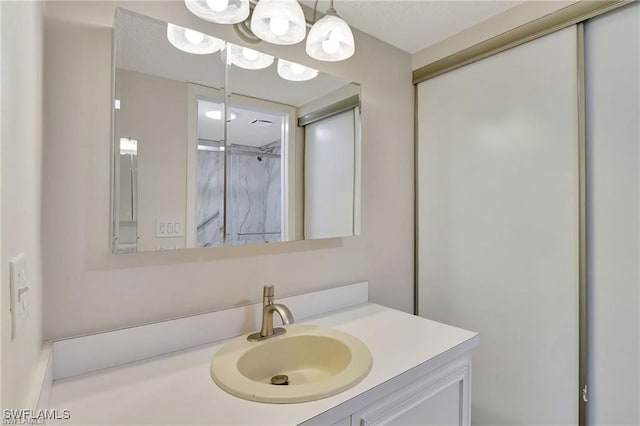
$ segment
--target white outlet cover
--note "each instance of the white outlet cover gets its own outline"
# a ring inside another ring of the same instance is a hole
[[[183,220],[178,218],[168,218],[158,217],[156,220],[156,238],[173,238],[184,237],[184,227]]]
[[[22,253],[10,260],[10,295],[11,303],[10,308],[12,320],[12,339],[14,339],[28,317],[29,309],[29,285],[26,266],[25,255]]]

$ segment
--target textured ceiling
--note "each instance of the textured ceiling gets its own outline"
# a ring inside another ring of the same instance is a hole
[[[410,53],[415,53],[521,3],[521,1],[485,0],[468,0],[462,1],[446,0],[335,0],[335,7],[339,15],[348,22],[351,26]],[[318,11],[324,13],[329,5],[329,0],[320,0]],[[301,3],[312,8],[315,0],[302,0]]]

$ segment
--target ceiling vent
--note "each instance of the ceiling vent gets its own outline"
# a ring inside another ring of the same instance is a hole
[[[256,126],[265,128],[270,126],[274,123],[272,121],[268,120],[259,119],[255,119],[249,123]]]

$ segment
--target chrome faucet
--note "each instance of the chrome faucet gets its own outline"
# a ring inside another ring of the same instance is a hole
[[[277,312],[281,317],[283,325],[286,325],[294,323],[293,313],[283,304],[274,304],[274,285],[270,286],[264,286],[263,292],[262,326],[260,331],[252,334],[247,337],[247,340],[252,341],[258,341],[286,333],[286,329],[281,327],[273,328],[273,318],[274,312]]]

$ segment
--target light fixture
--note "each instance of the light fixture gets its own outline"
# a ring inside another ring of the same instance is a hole
[[[225,147],[223,146],[216,147],[207,145],[198,145],[197,147],[199,151],[217,152],[224,151],[225,151]]]
[[[205,116],[211,119],[217,120],[221,120],[222,116],[222,112],[219,110],[210,110],[205,113]]]
[[[318,75],[319,71],[299,64],[281,59],[278,59],[277,70],[279,76],[287,80],[294,81],[305,81],[310,80],[314,78]]]
[[[209,54],[214,53],[222,49],[224,45],[224,41],[220,39],[207,35],[197,31],[169,23],[167,25],[167,37],[170,43],[175,47],[185,52],[195,54]]]
[[[303,11],[297,0],[260,0],[253,11],[251,22],[251,31],[258,37],[263,40],[274,44],[285,45],[289,45],[298,43],[302,41],[306,34],[306,23]]]
[[[211,119],[217,120],[221,120],[222,118],[222,111],[220,110],[212,109],[214,110],[210,110],[205,113],[205,116]],[[237,118],[237,114],[233,112],[230,112],[229,117],[227,121],[229,122]]]
[[[207,21],[223,24],[234,24],[244,21],[250,14],[249,0],[185,0],[186,7],[195,15]]]
[[[119,149],[120,147],[120,155],[124,155],[128,154],[137,155],[137,140],[128,138],[120,138]]]
[[[227,53],[229,56],[230,63],[242,68],[252,70],[256,70],[269,67],[274,61],[274,57],[263,53],[256,50],[228,43],[227,46]]]
[[[273,44],[286,45],[296,44],[305,38],[307,25],[303,11],[297,0],[184,0],[186,7],[195,15],[208,21],[225,24],[234,24],[234,28],[240,38],[250,44],[257,43],[263,40]],[[339,17],[334,6],[334,0],[330,0],[330,6],[325,15],[312,25],[306,43],[306,51],[309,56],[319,61],[340,61],[351,57],[355,52],[355,43],[352,31],[347,23]],[[235,53],[228,55],[227,62],[248,69],[260,69],[268,67],[274,58],[251,49],[234,46]],[[182,29],[182,33],[173,36],[182,43],[172,42],[176,47],[191,53],[204,53],[193,47],[200,46],[206,42],[208,36],[193,30]],[[249,25],[250,3],[255,4]],[[314,21],[318,2],[315,0]]]
[[[308,34],[306,45],[306,51],[308,55],[315,59],[323,61],[340,61],[351,57],[355,51],[355,44],[352,32],[347,23],[339,17],[333,6],[333,0],[331,0],[331,5],[324,16],[313,25]]]

